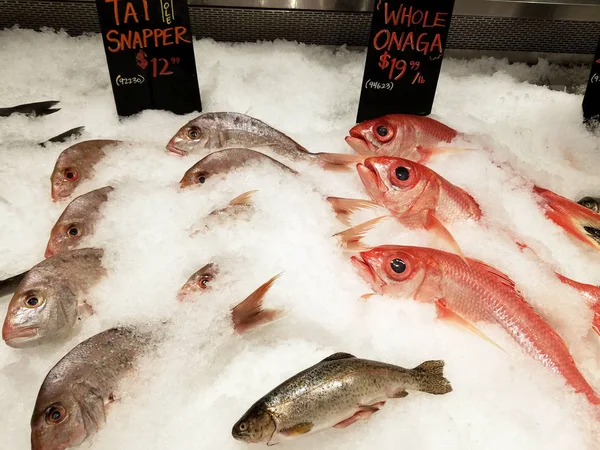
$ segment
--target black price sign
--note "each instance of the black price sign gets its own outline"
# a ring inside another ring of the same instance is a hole
[[[583,108],[583,113],[586,120],[596,119],[600,119],[600,41],[599,41],[594,58],[582,106]]]
[[[375,6],[360,99],[357,122],[361,122],[388,114],[398,113],[428,115],[431,111],[440,70],[453,8],[455,0],[375,0]]]
[[[105,50],[117,111],[120,116],[129,116],[146,109],[157,109],[171,111],[179,115],[202,110],[189,18],[187,0],[96,0]]]

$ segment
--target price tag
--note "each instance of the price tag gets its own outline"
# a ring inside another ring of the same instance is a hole
[[[426,115],[431,112],[443,56],[454,3],[454,0],[375,0],[375,5],[358,112],[357,123],[388,114],[399,113]]]
[[[171,111],[179,115],[202,110],[187,3],[187,0],[96,0],[105,50],[117,111],[120,116],[129,116],[146,109],[157,109]]]
[[[592,65],[582,105],[584,117],[586,121],[594,120],[600,120],[600,41],[599,41]]]

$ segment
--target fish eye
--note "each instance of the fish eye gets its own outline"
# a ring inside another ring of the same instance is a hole
[[[239,427],[240,431],[246,431],[248,427],[246,422],[241,422],[243,423],[240,423]]]
[[[387,127],[382,125],[382,126],[377,127],[376,131],[379,136],[383,137],[387,136],[388,132],[388,131]]]
[[[392,260],[390,264],[391,268],[394,272],[399,274],[404,272],[406,269],[406,265],[404,261],[398,258],[396,258]]]
[[[35,308],[40,306],[43,302],[41,298],[37,295],[35,294],[31,294],[25,298],[24,305],[28,308]]]
[[[67,413],[64,407],[63,408],[60,404],[56,404],[49,407],[46,411],[46,422],[50,424],[59,424],[65,420]]]
[[[199,183],[202,184],[206,181],[206,177],[202,174],[198,176],[198,179],[197,177]]]
[[[187,135],[190,139],[194,140],[199,139],[200,135],[200,130],[196,127],[192,127],[187,131]]]
[[[408,168],[403,166],[400,166],[395,169],[395,174],[397,179],[401,181],[405,181],[409,179],[410,175]]]
[[[200,287],[203,289],[207,289],[207,283],[213,279],[209,276],[205,276],[201,279],[200,283]]]
[[[64,177],[69,181],[74,181],[78,179],[78,173],[74,169],[68,168],[64,170]]]
[[[74,226],[70,226],[67,231],[68,237],[78,237],[80,233],[78,228],[77,227],[73,225]]]

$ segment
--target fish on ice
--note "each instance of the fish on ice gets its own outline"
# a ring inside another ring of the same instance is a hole
[[[69,203],[51,230],[45,253],[46,258],[54,255],[60,252],[76,248],[84,237],[89,236],[93,234],[97,222],[102,217],[101,210],[108,199],[109,193],[114,190],[110,185],[102,188],[94,190],[77,197]]]
[[[17,348],[37,346],[64,338],[70,335],[78,320],[91,314],[91,307],[86,303],[88,291],[105,276],[106,271],[102,265],[103,250],[90,248],[62,252],[39,263],[28,271],[18,286],[9,304],[7,313],[2,328],[2,338],[8,346]]]
[[[216,150],[231,148],[269,149],[273,153],[292,161],[300,161],[313,162],[328,170],[351,170],[351,166],[362,159],[355,155],[331,153],[312,153],[288,136],[259,120],[247,115],[231,112],[211,112],[202,114],[187,123],[174,135],[166,146],[167,150],[183,157],[189,153],[204,156]]]
[[[48,373],[39,390],[30,422],[31,428],[31,450],[63,450],[78,446],[98,432],[105,425],[108,406],[117,399],[122,380],[135,371],[142,356],[149,351],[155,339],[149,332],[132,326],[110,328],[93,336],[77,345],[58,362]]]
[[[459,151],[460,149],[444,146],[453,142],[457,137],[462,136],[459,132],[430,117],[405,114],[391,114],[363,122],[350,129],[349,134],[345,139],[349,146],[361,155],[371,156],[375,155],[386,156],[394,156],[422,163],[430,159],[432,155]]]
[[[79,184],[84,180],[93,178],[95,165],[105,156],[105,150],[109,147],[119,145],[123,141],[111,140],[88,140],[73,145],[64,150],[59,156],[54,167],[51,177],[51,194],[53,201],[63,200],[71,196]]]
[[[388,399],[403,398],[407,396],[409,391],[419,391],[437,395],[447,394],[452,391],[451,383],[443,376],[444,361],[437,360],[427,361],[412,369],[407,369],[387,363],[357,358],[349,353],[335,353],[285,381],[254,403],[232,428],[232,435],[235,439],[248,443],[260,443],[271,445],[287,440],[332,428],[345,428],[360,420],[365,420],[382,408]]]
[[[268,156],[256,151],[245,148],[231,148],[211,153],[204,157],[186,171],[180,182],[181,188],[204,184],[208,179],[217,175],[224,175],[232,171],[246,166],[251,163],[259,162],[271,165],[285,172],[296,175],[298,174],[296,171]]]
[[[488,340],[473,324],[480,321],[500,325],[521,347],[524,351],[561,376],[579,393],[583,393],[591,404],[600,404],[600,398],[578,369],[564,341],[528,303],[517,290],[514,283],[507,275],[480,261],[469,258],[467,263],[457,255],[431,248],[388,245],[374,248],[350,259],[359,274],[377,294],[413,299],[420,302],[431,302],[435,304],[439,318],[464,327]]]
[[[540,205],[544,210],[546,217],[565,230],[570,236],[591,247],[600,250],[600,215],[594,211],[544,188],[534,186],[534,193],[538,196]]]
[[[211,229],[212,227],[221,225],[227,221],[232,220],[249,220],[255,211],[252,199],[257,190],[251,190],[240,195],[231,200],[226,206],[216,209],[211,212],[197,224],[190,226],[189,229],[191,230],[190,237],[194,237],[204,230]]]
[[[207,264],[191,275],[184,285],[180,289],[177,295],[177,298],[179,302],[189,301],[193,295],[202,293],[210,288],[209,284],[217,275],[219,271],[218,265],[213,263]]]

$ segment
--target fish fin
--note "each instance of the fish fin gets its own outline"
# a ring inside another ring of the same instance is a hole
[[[230,204],[228,205],[246,205],[250,204],[251,200],[251,197],[258,191],[256,190],[253,190],[246,192],[236,197],[228,203]]]
[[[262,307],[263,298],[273,284],[282,274],[281,272],[260,286],[244,300],[231,309],[231,316],[234,330],[240,334],[256,326],[272,321],[280,315],[282,311],[276,310],[263,310]]]
[[[385,211],[382,207],[376,203],[368,200],[358,199],[353,199],[334,197],[327,197],[327,201],[331,204],[336,214],[336,217],[343,223],[347,225],[351,225],[350,216],[360,209],[375,209]]]
[[[29,271],[25,271],[25,272],[0,281],[0,298],[8,294],[14,294],[18,286]]]
[[[335,234],[334,236],[339,236],[342,242],[342,246],[351,251],[365,251],[370,248],[366,246],[362,243],[362,239],[366,233],[375,227],[378,223],[387,218],[392,216],[387,215],[375,218],[341,232]]]
[[[283,429],[278,432],[282,434],[287,437],[290,437],[302,435],[309,433],[312,429],[314,425],[310,422],[303,422],[288,428]]]
[[[340,422],[333,426],[333,428],[346,428],[356,422],[360,420],[366,420],[373,414],[380,410],[379,408],[371,406],[359,406],[360,409],[356,412],[350,417]]]
[[[50,143],[59,143],[59,142],[63,143],[72,137],[80,137],[85,128],[84,126],[80,126],[69,130],[51,138],[44,142],[37,144],[40,146],[45,146]]]
[[[319,164],[324,170],[339,171],[353,171],[356,164],[364,162],[364,157],[354,155],[337,153],[317,153],[316,156]]]
[[[93,307],[90,305],[85,301],[84,301],[78,306],[79,317],[82,318],[88,317],[93,315],[94,313]]]
[[[425,213],[425,217],[424,228],[428,231],[434,233],[436,237],[447,244],[453,252],[461,258],[465,264],[469,264],[462,251],[460,247],[454,238],[444,225],[440,222],[434,214],[429,210]]]
[[[493,276],[497,282],[499,282],[508,287],[514,290],[518,293],[515,283],[510,277],[497,269],[479,260],[469,259],[469,264],[480,269],[484,271],[488,274]]]
[[[60,108],[51,108],[56,105],[60,102],[58,101],[44,101],[38,102],[18,105],[13,107],[5,108],[0,108],[0,117],[7,117],[11,115],[16,113],[28,115],[38,116],[42,116],[51,114],[56,112],[60,110]]]
[[[367,300],[376,295],[378,294],[372,293],[368,293],[360,296],[361,299],[366,300]]]
[[[432,147],[427,147],[417,146],[416,150],[418,151],[421,157],[417,163],[423,164],[428,161],[434,156],[445,154],[452,154],[459,153],[464,151],[473,150],[469,148],[443,147],[436,146]]]
[[[353,355],[348,353],[343,352],[339,352],[331,355],[322,360],[321,362],[337,360],[346,359],[350,359],[355,358],[357,357]]]
[[[399,390],[390,395],[390,398],[403,398],[407,396],[408,396],[408,392],[404,389],[403,388]],[[442,367],[443,369],[443,366]]]
[[[592,306],[592,310],[594,314],[594,315],[592,323],[592,328],[600,337],[600,302],[598,302],[593,305]]]
[[[442,320],[446,320],[448,322],[458,326],[462,327],[471,332],[504,351],[501,347],[479,330],[472,324],[464,318],[447,307],[446,302],[442,299],[438,299],[436,302],[437,317]]]
[[[424,376],[421,382],[420,391],[438,395],[449,393],[453,390],[450,382],[444,377],[443,370],[446,363],[442,360],[428,360],[411,370],[414,371],[419,372]]]
[[[581,205],[557,194],[549,190],[534,186],[534,192],[545,200],[544,210],[547,217],[573,237],[582,242],[600,251],[600,214],[588,209]]]

